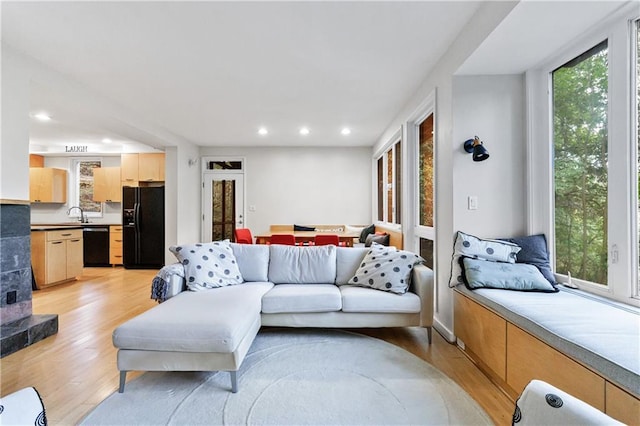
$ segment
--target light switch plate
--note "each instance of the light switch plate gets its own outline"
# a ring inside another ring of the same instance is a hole
[[[477,210],[478,208],[478,196],[474,195],[470,196],[468,196],[468,210]]]

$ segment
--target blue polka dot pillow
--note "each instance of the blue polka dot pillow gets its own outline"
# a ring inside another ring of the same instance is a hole
[[[170,247],[169,249],[182,264],[184,268],[187,287],[193,291],[197,291],[242,283],[243,281],[236,259],[230,246],[229,240],[206,243],[200,243]]]
[[[423,258],[411,252],[399,250],[394,247],[389,247],[373,243],[353,277],[349,280],[347,284],[375,289],[400,294],[406,293],[409,287],[410,274],[415,265],[424,262]]]
[[[515,263],[517,253],[522,249],[518,245],[505,241],[483,239],[458,231],[454,245],[454,249],[451,266],[450,287],[455,286],[464,282],[459,259],[463,256],[475,259],[480,259],[499,262]]]

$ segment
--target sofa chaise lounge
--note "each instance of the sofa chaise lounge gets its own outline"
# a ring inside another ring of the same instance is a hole
[[[237,372],[261,326],[366,328],[418,326],[425,327],[430,343],[433,314],[433,271],[420,263],[422,259],[412,253],[378,245],[369,248],[325,246],[311,247],[250,245],[216,242],[171,248],[181,262],[184,272],[170,275],[162,298],[167,300],[116,328],[113,333],[113,343],[118,348],[117,365],[120,372],[120,392],[124,391],[127,371],[229,371],[231,375],[231,391],[237,392]],[[215,282],[218,272],[238,281],[234,284],[215,288],[199,285],[197,275],[203,272]]]

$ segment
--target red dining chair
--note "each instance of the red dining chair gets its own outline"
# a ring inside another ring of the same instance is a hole
[[[253,238],[250,229],[246,228],[238,228],[234,230],[235,238],[236,243],[241,244],[253,244]]]
[[[296,245],[295,240],[295,236],[292,234],[273,234],[270,238],[269,243],[271,244],[292,245]]]
[[[318,246],[327,245],[334,245],[338,246],[340,242],[339,240],[339,236],[334,234],[316,234],[314,240],[314,245]]]

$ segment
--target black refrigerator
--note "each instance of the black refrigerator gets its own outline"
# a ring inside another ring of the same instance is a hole
[[[122,205],[123,211],[123,266],[128,269],[152,269],[161,268],[164,264],[165,251],[164,208],[164,187],[125,187],[123,189]]]

